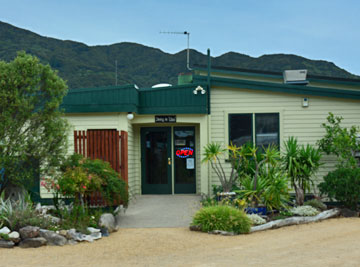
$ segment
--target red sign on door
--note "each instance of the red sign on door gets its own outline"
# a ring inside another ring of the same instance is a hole
[[[187,158],[191,156],[193,156],[193,152],[194,152],[192,148],[186,147],[184,148],[183,148],[176,150],[176,156],[180,157],[181,158]]]

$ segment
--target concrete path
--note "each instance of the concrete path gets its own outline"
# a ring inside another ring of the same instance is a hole
[[[129,206],[125,213],[121,213],[120,220],[120,228],[147,228],[188,227],[194,214],[200,208],[200,196],[194,195],[141,195],[143,196],[138,196],[130,202]]]

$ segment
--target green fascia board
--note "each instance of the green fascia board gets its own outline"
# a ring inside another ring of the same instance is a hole
[[[238,75],[251,76],[255,77],[268,78],[278,79],[282,79],[284,78],[280,75],[271,74],[261,73],[243,72],[242,70],[241,72],[237,71],[225,70],[221,69],[217,69],[212,67],[210,72],[223,74]],[[197,71],[206,72],[208,71],[207,68],[194,68],[195,73]]]
[[[207,90],[206,83],[198,83],[196,84],[189,84],[176,86],[157,88],[152,88],[136,89],[134,85],[126,86],[117,86],[97,88],[84,88],[71,90],[64,98],[61,108],[65,110],[65,113],[80,113],[113,112],[134,112],[138,114],[205,114],[208,110],[207,94],[202,95],[199,93],[194,96],[193,90],[199,85]]]
[[[316,87],[297,85],[291,85],[265,82],[234,79],[215,77],[211,77],[211,86],[221,86],[235,88],[239,88],[257,90],[291,94],[306,95],[320,96],[327,97],[340,98],[360,100],[360,91],[335,89],[331,88]],[[194,75],[194,81],[206,81],[207,77],[206,76]]]

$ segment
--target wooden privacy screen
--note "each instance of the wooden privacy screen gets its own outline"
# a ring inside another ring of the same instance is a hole
[[[107,130],[96,130],[78,131],[74,131],[74,145],[75,153],[81,154],[85,157],[88,157],[92,159],[101,159],[109,162],[113,169],[121,174],[122,179],[128,182],[128,133],[125,131],[121,131],[121,135],[118,130]],[[88,200],[91,206],[102,206],[106,204],[99,193],[93,193]]]

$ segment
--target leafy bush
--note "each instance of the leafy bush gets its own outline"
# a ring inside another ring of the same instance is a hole
[[[309,200],[305,202],[304,201],[304,205],[311,206],[321,211],[323,211],[327,209],[327,205],[323,203],[323,202],[319,200],[314,198],[314,199]]]
[[[294,215],[305,216],[314,216],[318,214],[320,212],[317,209],[311,206],[297,206],[299,207],[295,207],[290,210]]]
[[[253,225],[259,225],[267,223],[265,222],[267,221],[258,215],[256,214],[247,214],[247,217],[252,221]]]
[[[98,159],[93,160],[88,158],[84,158],[82,155],[74,154],[65,162],[61,168],[64,174],[58,181],[61,193],[65,195],[70,195],[76,197],[80,195],[85,196],[95,191],[99,191],[109,204],[120,198],[125,206],[128,204],[128,186],[126,183],[115,170],[113,170],[109,163]]]
[[[28,202],[27,196],[24,201],[21,197],[16,201],[12,201],[9,199],[4,200],[3,195],[0,198],[0,221],[2,221],[4,225],[8,227],[13,231],[18,231],[19,229],[28,225],[37,226],[44,229],[48,229],[53,227],[54,223],[48,218],[46,218],[36,213],[32,206],[32,203]]]
[[[360,150],[360,144],[357,140],[357,135],[359,132],[359,126],[352,126],[348,129],[341,126],[342,117],[336,116],[330,112],[327,118],[328,124],[324,123],[322,125],[326,132],[324,137],[318,141],[319,146],[327,155],[332,154],[337,156],[338,162],[338,167],[355,168],[357,167],[359,162],[355,156],[355,152]]]
[[[332,200],[334,199],[340,202],[346,207],[354,210],[358,210],[358,204],[360,200],[360,168],[350,169],[352,168],[343,168],[341,167],[329,173],[324,177],[324,181],[319,184],[319,188],[322,195],[326,195]]]
[[[229,206],[221,205],[219,206],[213,206],[205,207],[199,210],[195,215],[193,219],[192,225],[198,225],[203,232],[207,232],[215,230],[221,230],[225,231],[232,232],[239,234],[249,233],[252,223],[252,221],[248,218],[244,212]]]
[[[75,228],[76,230],[85,234],[88,234],[87,227],[91,227],[98,228],[98,222],[101,215],[103,211],[100,209],[84,208],[76,204],[72,209],[61,209],[61,216],[60,227],[63,229],[70,229]]]
[[[251,206],[256,207],[261,204],[266,206],[270,210],[283,208],[287,208],[287,204],[289,200],[289,195],[288,178],[281,165],[279,150],[275,146],[270,146],[265,149],[263,148],[261,154],[256,146],[246,146],[240,150],[243,154],[243,160],[239,163],[241,164],[239,176],[241,176],[240,183],[241,190],[236,191],[241,198],[247,199]]]

